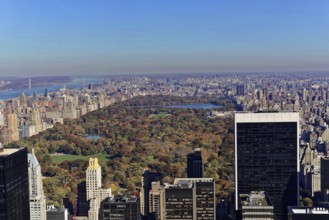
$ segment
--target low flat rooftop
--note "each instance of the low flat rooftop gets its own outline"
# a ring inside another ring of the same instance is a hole
[[[329,215],[329,208],[319,207],[289,207],[289,211],[292,213],[297,214],[324,214]]]
[[[269,201],[265,193],[266,192],[260,191],[252,191],[251,193],[247,194],[240,194],[240,198],[241,200],[242,206],[272,206]]]
[[[133,203],[138,202],[139,198],[138,197],[130,196],[122,196],[124,197],[119,196],[113,197],[115,196],[111,197],[109,201],[112,203]]]
[[[175,178],[174,180],[174,184],[178,184],[182,182],[182,181],[185,182],[214,182],[214,179],[212,178]]]

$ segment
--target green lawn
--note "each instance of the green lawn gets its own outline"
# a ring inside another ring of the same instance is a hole
[[[93,158],[97,157],[100,162],[107,162],[105,161],[110,160],[113,156],[106,154],[96,154],[92,155],[85,156],[79,155],[52,155],[52,161],[56,163],[60,163],[67,160],[67,161],[71,161],[79,159],[85,160],[89,160],[89,158]]]
[[[148,117],[157,119],[166,117],[170,115],[171,114],[169,114],[165,112],[161,112],[159,113],[150,115],[150,116]]]

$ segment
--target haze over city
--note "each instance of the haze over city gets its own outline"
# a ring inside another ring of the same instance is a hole
[[[133,1],[129,0],[119,1],[40,1],[26,1],[6,0],[0,2],[0,76],[82,75],[87,75],[143,73],[184,73],[253,72],[325,71],[329,70],[328,60],[329,56],[329,31],[327,27],[329,19],[329,2],[324,0],[316,1],[297,0],[289,1],[197,1]]]

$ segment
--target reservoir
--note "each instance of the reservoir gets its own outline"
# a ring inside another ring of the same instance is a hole
[[[169,107],[174,108],[184,108],[188,109],[186,108],[193,109],[213,109],[215,108],[220,109],[224,107],[221,105],[216,105],[209,103],[196,103],[194,104],[181,104],[169,106]]]

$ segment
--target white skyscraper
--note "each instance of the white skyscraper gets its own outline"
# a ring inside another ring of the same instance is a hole
[[[35,126],[35,133],[37,134],[42,131],[42,125],[41,116],[39,110],[40,109],[34,108],[32,110],[31,117],[32,121]]]
[[[89,165],[86,171],[86,182],[87,200],[90,200],[90,209],[88,213],[88,219],[91,220],[98,220],[98,216],[100,205],[100,204],[105,198],[110,197],[111,197],[111,189],[105,189],[101,188],[102,184],[101,166],[99,165],[98,160],[97,158],[90,158],[89,161]]]
[[[34,153],[34,150],[32,150],[32,154],[28,154],[28,165],[29,185],[30,207],[30,219],[37,220],[46,220],[46,199],[44,195],[43,187],[42,182],[41,167]]]

